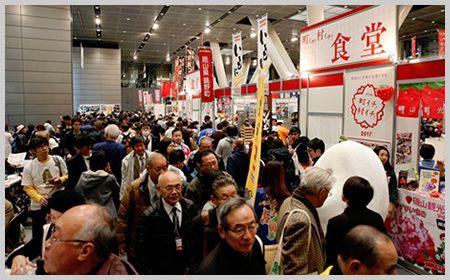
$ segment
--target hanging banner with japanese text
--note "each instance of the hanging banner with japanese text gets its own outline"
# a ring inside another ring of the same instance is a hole
[[[394,91],[394,87],[395,68],[391,66],[368,70],[356,71],[347,71],[344,76],[345,86],[344,123],[344,136],[366,140],[379,140],[392,142],[393,133],[392,129],[394,112],[394,96],[379,95],[385,88]]]
[[[437,82],[433,83],[428,83],[421,91],[421,95],[423,115],[424,118],[437,119],[444,119],[445,103],[445,82]],[[436,88],[440,85],[438,84],[442,84],[440,88]]]
[[[179,60],[177,74],[178,75],[176,89],[177,87],[177,93],[180,94],[183,92],[184,92],[184,88],[185,72],[185,57],[180,57]]]
[[[417,53],[416,47],[417,49],[416,44],[416,36],[415,36],[411,38],[411,48],[412,58],[416,58],[416,51]]]
[[[232,40],[233,44],[232,49],[232,84],[231,88],[232,92],[232,96],[239,97],[241,96],[241,86],[243,83],[243,76],[242,72],[243,66],[242,45],[242,41],[241,32],[232,35]]]
[[[269,70],[269,66],[268,59],[269,59],[267,47],[268,45],[268,29],[267,22],[268,18],[266,14],[258,19],[258,58],[257,56],[259,66],[261,70],[260,75],[263,75],[264,81],[264,94],[268,94],[269,90],[268,76]]]
[[[176,85],[178,85],[178,81],[179,75],[178,76],[179,68],[179,58],[177,58],[176,60],[175,58],[174,65],[175,70],[174,73],[174,79],[173,83]],[[175,86],[173,87],[172,88],[172,95],[176,95],[178,92],[178,88],[179,87]]]
[[[139,107],[142,107],[143,105],[142,94],[142,90],[138,90],[138,97],[139,103]]]
[[[155,104],[160,104],[160,92],[162,91],[158,90],[155,90]]]
[[[261,148],[261,143],[263,123],[264,99],[264,78],[262,74],[260,74],[258,84],[257,109],[254,134],[251,154],[250,157],[249,173],[248,174],[245,188],[244,197],[247,200],[251,200],[253,206],[255,202],[255,197],[258,183],[260,166]]]
[[[212,50],[208,48],[199,48],[200,73],[201,89],[201,98],[203,103],[210,102],[214,101],[213,89],[213,85],[212,60]]]
[[[438,44],[439,51],[439,55],[444,54],[445,54],[445,30],[438,30],[438,38],[439,46]]]
[[[196,95],[200,94],[201,90],[200,76],[200,72],[201,71],[197,70],[186,75],[186,91],[187,93],[192,95]]]
[[[398,189],[398,204],[395,205],[390,220],[389,233],[401,259],[433,275],[445,275],[445,202],[438,198],[433,198],[428,195],[422,195],[418,193],[403,189]]]
[[[186,73],[188,74],[194,71],[195,69],[195,53],[194,49],[188,47],[187,49],[186,47],[186,58],[187,56],[186,63]]]
[[[315,72],[332,71],[378,64],[385,63],[391,63],[387,56],[397,54],[396,41],[397,40],[396,13],[397,5],[387,5],[385,6],[363,6],[348,12],[329,19],[301,30],[300,65],[300,72]]]
[[[161,82],[161,97],[170,97],[171,93],[170,94],[171,90],[171,82]]]

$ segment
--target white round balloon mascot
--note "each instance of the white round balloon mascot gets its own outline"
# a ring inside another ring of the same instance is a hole
[[[379,213],[384,218],[386,217],[389,205],[389,201],[388,186],[386,174],[382,164],[380,160],[373,150],[363,145],[353,141],[347,141],[334,145],[327,150],[314,165],[323,168],[328,168],[333,171],[333,175],[336,179],[335,183],[331,190],[331,196],[325,202],[323,206],[317,209],[320,218],[322,229],[326,235],[327,224],[329,219],[342,213],[347,205],[342,200],[342,189],[345,182],[349,177],[358,176],[365,178],[369,181],[374,190],[374,196],[372,200],[368,205],[368,208]]]

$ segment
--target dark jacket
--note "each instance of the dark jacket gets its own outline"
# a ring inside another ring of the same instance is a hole
[[[152,191],[152,200],[150,200],[150,191],[148,185],[149,176],[147,173],[147,176],[139,178],[131,182],[127,188],[121,201],[116,219],[117,223],[116,237],[116,241],[119,248],[126,248],[127,255],[135,258],[135,236],[137,221],[141,213],[153,203],[159,199],[159,194],[156,188]]]
[[[151,150],[152,152],[156,150],[159,146],[160,141],[160,137],[157,136],[152,133],[151,133],[149,137],[150,138],[151,138],[152,145]],[[144,137],[144,138],[146,142],[145,141],[146,150],[150,141]]]
[[[192,201],[183,197],[179,200],[182,210],[182,225],[179,231],[182,241],[183,251],[177,251],[175,240],[174,225],[164,208],[161,196],[159,200],[147,208],[140,216],[137,223],[135,238],[136,270],[141,274],[148,275],[148,274],[167,275],[180,275],[184,274],[188,265],[186,253],[186,243],[188,238],[192,220],[197,214],[195,207]]]
[[[112,172],[120,186],[121,183],[121,164],[123,159],[126,155],[126,146],[122,144],[117,143],[113,140],[108,139],[104,142],[97,143],[93,146],[92,150],[100,150],[105,151],[107,159],[110,164]]]
[[[68,172],[69,176],[67,186],[66,184],[66,189],[76,190],[75,189],[75,188],[82,173],[88,170],[86,164],[82,155],[76,154],[71,160],[67,160],[67,164]]]
[[[247,153],[244,149],[234,149],[233,153],[228,157],[227,166],[227,171],[234,179],[238,185],[239,191],[243,193],[247,179],[247,176],[249,171],[250,159]]]
[[[386,227],[380,214],[371,210],[366,207],[347,206],[343,213],[330,219],[327,226],[326,241],[327,245],[326,256],[326,267],[334,264],[337,260],[337,256],[339,252],[339,247],[344,236],[354,227],[358,225],[369,225],[374,227],[382,232],[387,234]]]
[[[120,187],[115,179],[114,175],[108,173],[102,170],[96,171],[98,172],[88,171],[82,173],[78,182],[76,186],[76,191],[82,195],[87,201],[91,200],[99,204],[108,208],[114,213],[114,217],[116,216],[120,201],[119,200],[119,195]]]
[[[201,214],[197,215],[192,222],[192,230],[190,231],[189,238],[187,242],[187,248],[189,267],[190,274],[193,274],[203,260],[204,256],[204,247],[205,241],[204,239],[206,235],[206,254],[208,254],[219,244],[222,239],[219,234],[217,229],[218,225],[217,214],[217,208],[213,208],[207,212],[208,214],[208,223],[204,226],[203,220]]]
[[[13,148],[12,153],[20,153],[27,152],[28,150],[27,139],[25,134],[18,134],[15,139],[15,144],[16,148]]]
[[[73,157],[77,154],[77,152],[75,148],[75,138],[82,133],[83,134],[87,134],[82,130],[81,129],[80,134],[75,134],[73,130],[68,130],[64,135],[64,136],[61,141],[62,151],[63,149],[63,155],[66,156],[69,154]]]
[[[241,253],[236,251],[223,239],[218,246],[203,260],[195,274],[208,275],[266,275],[265,266],[265,262],[261,247],[256,239],[255,240],[252,250],[244,257]]]

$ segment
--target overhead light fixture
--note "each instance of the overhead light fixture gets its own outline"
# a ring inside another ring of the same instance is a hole
[[[202,10],[201,6],[200,8],[199,6],[198,10]]]
[[[159,27],[158,23],[155,23],[153,26],[154,29],[157,29]]]
[[[123,33],[126,33],[126,30],[124,30]]]
[[[292,43],[293,42],[298,40],[298,38],[295,34],[291,39]]]
[[[131,19],[129,18],[125,19],[128,21]]]
[[[137,59],[137,55],[135,55],[132,57],[136,60]]]
[[[433,24],[436,22],[434,20],[430,22]]]
[[[166,61],[170,61],[170,57],[168,57],[167,56]]]
[[[256,36],[256,33],[253,29],[250,36],[252,37],[252,38]]]
[[[210,28],[208,26],[205,30],[205,33],[209,33],[210,32]]]

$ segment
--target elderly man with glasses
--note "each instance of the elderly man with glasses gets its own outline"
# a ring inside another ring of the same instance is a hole
[[[282,260],[281,267],[283,274],[289,275],[300,274],[319,274],[323,272],[325,268],[325,239],[318,214],[316,208],[320,208],[331,194],[330,191],[335,181],[332,170],[318,167],[308,167],[301,176],[301,183],[299,188],[295,189],[291,197],[285,199],[278,213],[277,235],[277,240],[282,248]],[[279,239],[284,229],[284,234],[283,241]],[[294,211],[289,220],[286,219],[292,211]]]
[[[186,244],[190,229],[192,220],[197,214],[195,207],[192,201],[181,196],[182,188],[182,183],[178,174],[172,171],[168,171],[161,174],[158,180],[157,189],[160,195],[160,199],[148,207],[140,216],[137,222],[135,237],[136,270],[141,274],[172,275],[179,275],[186,274],[188,265],[186,251]]]
[[[71,275],[138,275],[133,266],[126,261],[113,254],[115,246],[114,218],[106,207],[92,205],[83,205],[74,207],[65,212],[58,220],[55,225],[54,230],[50,238],[45,241],[44,263],[43,267],[46,274]]]
[[[196,274],[207,275],[265,275],[265,263],[262,245],[262,242],[255,242],[258,229],[258,224],[256,215],[253,208],[243,198],[235,197],[221,205],[218,211],[218,231],[222,239],[218,246],[205,258],[197,269]]]

